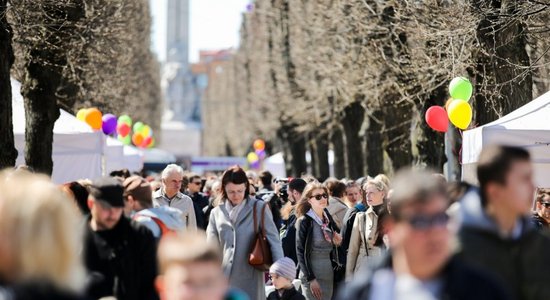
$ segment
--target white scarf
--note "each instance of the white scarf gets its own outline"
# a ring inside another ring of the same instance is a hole
[[[234,207],[229,199],[226,199],[225,204],[225,206],[229,214],[229,217],[233,224],[236,224],[237,218],[240,213],[244,207],[244,206],[246,203],[247,199],[245,199],[239,204],[235,206]]]

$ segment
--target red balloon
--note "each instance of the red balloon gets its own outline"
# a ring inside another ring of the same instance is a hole
[[[131,129],[129,125],[121,122],[117,124],[117,132],[120,136],[125,137],[129,134]]]
[[[152,142],[152,137],[150,136],[145,138],[144,137],[142,144],[141,143],[140,147],[145,148],[147,148]]]
[[[444,108],[439,106],[432,106],[427,110],[425,115],[425,119],[430,128],[436,131],[443,132],[447,132],[449,124],[448,116]]]

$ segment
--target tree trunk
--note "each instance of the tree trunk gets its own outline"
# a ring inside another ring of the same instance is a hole
[[[0,0],[0,138],[2,142],[0,144],[0,169],[11,167],[15,165],[17,154],[14,143],[14,138],[12,114],[12,94],[10,76],[10,70],[14,60],[14,56],[12,46],[12,30],[6,18],[7,0]]]
[[[334,175],[335,177],[341,179],[346,177],[346,162],[344,141],[343,134],[342,130],[340,125],[336,124],[334,125],[330,133],[330,138],[334,155],[334,163],[333,161]]]
[[[482,17],[477,29],[477,37],[480,48],[476,55],[475,86],[474,92],[475,100],[476,121],[479,126],[491,122],[525,104],[532,100],[533,81],[530,67],[530,60],[526,48],[527,44],[526,35],[528,29],[524,19],[514,15],[523,1],[513,0],[493,1],[481,0],[473,0],[473,8]]]
[[[383,173],[384,169],[383,141],[381,132],[382,130],[382,126],[381,122],[383,119],[383,112],[379,110],[372,112],[372,114],[368,116],[369,125],[365,135],[366,141],[366,152],[365,159],[367,167],[367,174],[364,175],[376,176],[378,174]]]
[[[391,93],[384,97],[386,103],[383,109],[384,111],[384,130],[387,141],[386,146],[387,144],[386,150],[392,162],[392,167],[394,171],[396,171],[404,167],[410,166],[412,164],[411,141],[410,137],[411,133],[410,126],[411,128],[412,106],[409,102],[399,101],[400,94]]]
[[[316,168],[318,172],[316,175],[320,181],[324,181],[330,176],[329,167],[328,155],[329,145],[328,138],[327,134],[323,134],[315,137],[314,143],[315,141],[316,159],[317,166]]]
[[[290,145],[291,159],[291,166],[292,166],[290,175],[297,177],[299,177],[307,172],[306,149],[306,145],[304,137],[300,137],[293,140]]]
[[[72,25],[85,16],[83,2],[77,1],[72,5],[58,5],[54,3],[38,6],[45,18],[52,20],[42,27],[38,27],[36,31],[44,29],[46,37],[26,49],[25,73],[22,84],[22,92],[25,102],[26,129],[25,133],[26,149],[25,156],[26,164],[37,172],[51,175],[53,168],[52,153],[54,124],[60,114],[58,103],[58,99],[69,99],[75,96],[76,92],[75,85],[70,83],[68,79],[64,77],[63,69],[67,64],[67,57],[66,53],[71,41],[70,36],[73,31]]]
[[[364,121],[365,110],[359,101],[346,106],[342,113],[342,123],[346,139],[347,164],[348,170],[347,177],[354,179],[364,176],[363,158],[363,154],[361,142],[361,137],[359,136],[359,132]],[[363,96],[358,97],[363,99]]]
[[[416,130],[414,139],[418,155],[415,160],[417,164],[425,165],[437,171],[442,172],[444,163],[446,162],[445,152],[444,135],[443,133],[439,133],[430,128],[424,120],[425,113],[429,107],[436,105],[443,105],[448,97],[447,85],[442,85],[430,95],[426,97],[426,101],[419,103],[419,107],[417,107],[418,115],[417,113],[416,120],[417,126],[415,126]]]
[[[52,152],[53,140],[53,130],[54,124],[60,114],[57,104],[56,90],[59,85],[60,73],[45,67],[38,63],[36,59],[33,59],[26,64],[26,73],[22,88],[22,93],[25,99],[25,108],[26,126],[25,135],[26,145],[25,160],[27,165],[37,172],[43,173],[51,175],[53,168]],[[47,54],[40,53],[38,50],[34,50],[30,52],[32,57],[47,57]]]

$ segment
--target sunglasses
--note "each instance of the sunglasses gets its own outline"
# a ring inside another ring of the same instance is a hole
[[[425,230],[436,227],[442,227],[448,224],[450,218],[448,214],[444,212],[431,215],[416,215],[404,220],[406,220],[414,230]]]
[[[328,197],[328,194],[324,193],[325,194],[313,195],[309,198],[314,198],[319,201],[323,199],[322,198],[328,199],[329,195]]]
[[[202,183],[200,182],[191,182],[191,184],[199,185]]]
[[[550,202],[541,202],[541,206],[542,205],[546,208],[550,208]]]

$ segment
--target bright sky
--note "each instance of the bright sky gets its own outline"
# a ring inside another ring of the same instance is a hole
[[[241,22],[242,14],[251,0],[190,0],[190,37],[189,58],[192,63],[198,61],[198,54],[199,50],[207,50],[234,47],[238,47],[239,35],[239,31]],[[166,49],[166,12],[167,0],[150,0],[151,10],[153,20],[152,45],[160,60],[164,62]]]

